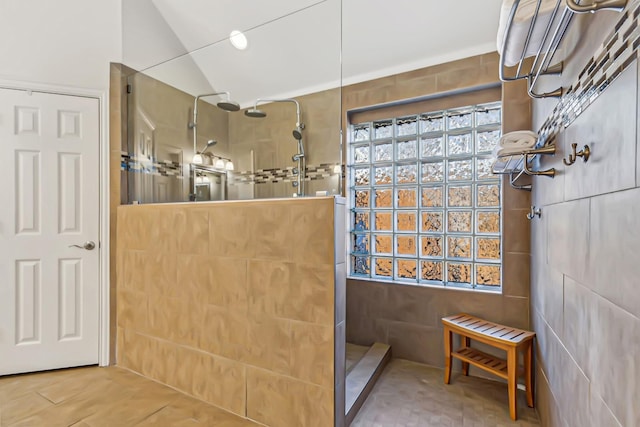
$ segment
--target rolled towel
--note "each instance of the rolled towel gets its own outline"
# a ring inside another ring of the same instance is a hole
[[[493,151],[493,156],[497,158],[509,155],[520,154],[535,147],[538,137],[537,133],[530,131],[522,130],[524,131],[518,131],[510,132],[502,136]]]
[[[492,153],[495,158],[499,158],[514,155],[521,154],[533,148],[534,147],[506,147],[496,146]]]
[[[500,139],[498,146],[506,148],[512,148],[529,149],[533,147],[536,143],[538,138],[538,133],[531,131],[523,130],[521,131],[515,131],[504,134]]]
[[[545,31],[549,23],[553,11],[560,0],[520,0],[518,7],[511,26],[508,45],[504,46],[504,39],[509,22],[509,16],[515,0],[503,0],[499,21],[497,37],[497,50],[503,58],[505,66],[515,66],[521,59],[529,29],[538,1],[541,3],[529,43],[524,54],[524,58],[536,55],[542,44],[548,45],[551,41],[543,39]],[[563,1],[558,9],[549,36],[553,35],[553,30],[560,20],[565,5]]]

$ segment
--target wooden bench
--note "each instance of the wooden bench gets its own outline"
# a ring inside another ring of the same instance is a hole
[[[512,421],[517,419],[517,409],[516,400],[518,369],[518,350],[522,350],[524,354],[524,372],[527,403],[529,407],[534,407],[533,390],[534,379],[532,364],[534,332],[527,331],[506,326],[491,322],[466,314],[457,314],[457,315],[441,318],[444,326],[445,374],[444,380],[445,384],[450,384],[452,357],[462,360],[463,375],[468,375],[470,364],[492,373],[507,380],[508,384],[509,410]],[[485,353],[470,346],[470,339],[507,351],[507,356],[506,360]],[[452,348],[452,333],[460,334],[461,347],[454,352]]]

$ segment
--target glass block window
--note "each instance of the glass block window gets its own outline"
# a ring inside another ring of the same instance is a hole
[[[491,153],[501,137],[501,103],[491,103],[448,110],[398,117],[351,125],[349,133],[348,176],[351,210],[351,277],[394,282],[469,288],[500,291],[502,282],[502,199],[501,179],[491,172]]]

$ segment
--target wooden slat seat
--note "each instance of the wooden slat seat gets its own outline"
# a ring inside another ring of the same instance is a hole
[[[513,420],[517,419],[516,395],[518,371],[518,350],[522,350],[524,354],[524,365],[522,371],[524,375],[528,406],[533,408],[533,374],[532,361],[534,332],[524,330],[495,323],[462,313],[452,316],[442,318],[444,329],[445,355],[445,383],[450,384],[452,358],[456,358],[462,361],[463,373],[468,376],[469,364],[473,365],[507,380],[508,386],[510,416]],[[504,359],[486,353],[471,347],[471,339],[506,351],[508,357]],[[452,333],[457,333],[461,339],[461,347],[454,352],[452,348]]]

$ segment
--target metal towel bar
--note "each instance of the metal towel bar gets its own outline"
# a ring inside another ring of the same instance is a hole
[[[555,144],[549,144],[538,148],[524,151],[520,153],[509,154],[497,157],[496,161],[492,167],[493,174],[504,174],[510,176],[510,184],[513,188],[520,189],[531,190],[531,184],[522,185],[518,185],[517,182],[522,176],[527,175],[531,176],[538,175],[546,176],[552,178],[555,176],[555,168],[551,168],[546,170],[533,170],[531,165],[535,157],[539,155],[554,155],[556,150]]]
[[[579,13],[593,13],[600,10],[607,10],[622,11],[627,4],[627,0],[608,0],[594,1],[588,4],[580,4],[573,0],[558,0],[553,10],[550,14],[548,23],[545,27],[539,47],[532,60],[528,61],[527,50],[531,42],[541,5],[543,0],[538,0],[524,42],[520,59],[517,64],[512,67],[506,67],[504,55],[500,56],[499,76],[502,81],[510,81],[522,79],[527,79],[528,85],[528,93],[532,98],[559,97],[563,95],[563,91],[561,87],[553,91],[540,93],[535,88],[541,75],[561,74],[563,66],[562,61],[552,65],[553,58],[570,24],[574,14]],[[515,18],[520,4],[520,0],[515,0],[509,14],[503,41],[503,51],[506,51],[513,38],[512,30]],[[566,7],[561,6],[566,2]]]

